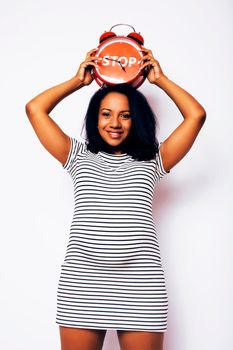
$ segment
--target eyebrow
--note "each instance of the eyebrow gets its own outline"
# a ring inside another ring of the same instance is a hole
[[[110,109],[106,108],[102,108],[101,111],[104,110],[113,111]],[[130,110],[121,110],[123,111],[119,111],[122,112],[130,112]]]

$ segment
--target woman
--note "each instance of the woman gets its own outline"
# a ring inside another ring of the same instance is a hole
[[[39,139],[43,145],[62,165],[68,171],[74,182],[75,198],[75,209],[70,231],[70,236],[58,286],[57,321],[59,325],[62,350],[93,350],[101,349],[107,329],[116,329],[122,350],[162,350],[164,333],[167,328],[168,301],[158,242],[152,215],[152,198],[155,185],[166,174],[187,154],[194,142],[206,118],[206,112],[199,102],[187,92],[169,79],[163,72],[158,61],[154,58],[152,51],[144,48],[143,67],[148,67],[147,80],[162,89],[176,104],[184,119],[165,141],[159,146],[156,136],[156,120],[148,103],[141,93],[132,87],[123,85],[100,88],[91,99],[85,119],[87,142],[83,142],[64,133],[48,114],[63,99],[75,91],[90,84],[93,80],[91,72],[100,59],[95,56],[96,49],[89,51],[73,78],[43,92],[26,104],[26,112]]]

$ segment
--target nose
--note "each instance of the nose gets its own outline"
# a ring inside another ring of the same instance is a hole
[[[117,116],[114,117],[114,115],[111,119],[110,123],[110,127],[117,128],[121,128],[121,124]]]

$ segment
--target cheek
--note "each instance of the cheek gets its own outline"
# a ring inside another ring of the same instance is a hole
[[[107,124],[107,120],[103,118],[99,117],[98,120],[98,127],[102,128],[106,126]]]
[[[132,124],[132,120],[131,120],[127,121],[127,123],[125,125],[125,129],[127,129],[129,131],[131,128]]]

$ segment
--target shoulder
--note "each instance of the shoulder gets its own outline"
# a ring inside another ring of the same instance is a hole
[[[70,136],[70,148],[68,156],[66,161],[65,164],[62,164],[62,167],[68,171],[70,171],[73,165],[75,160],[81,155],[87,152],[87,141],[84,139],[80,137],[80,138]]]

